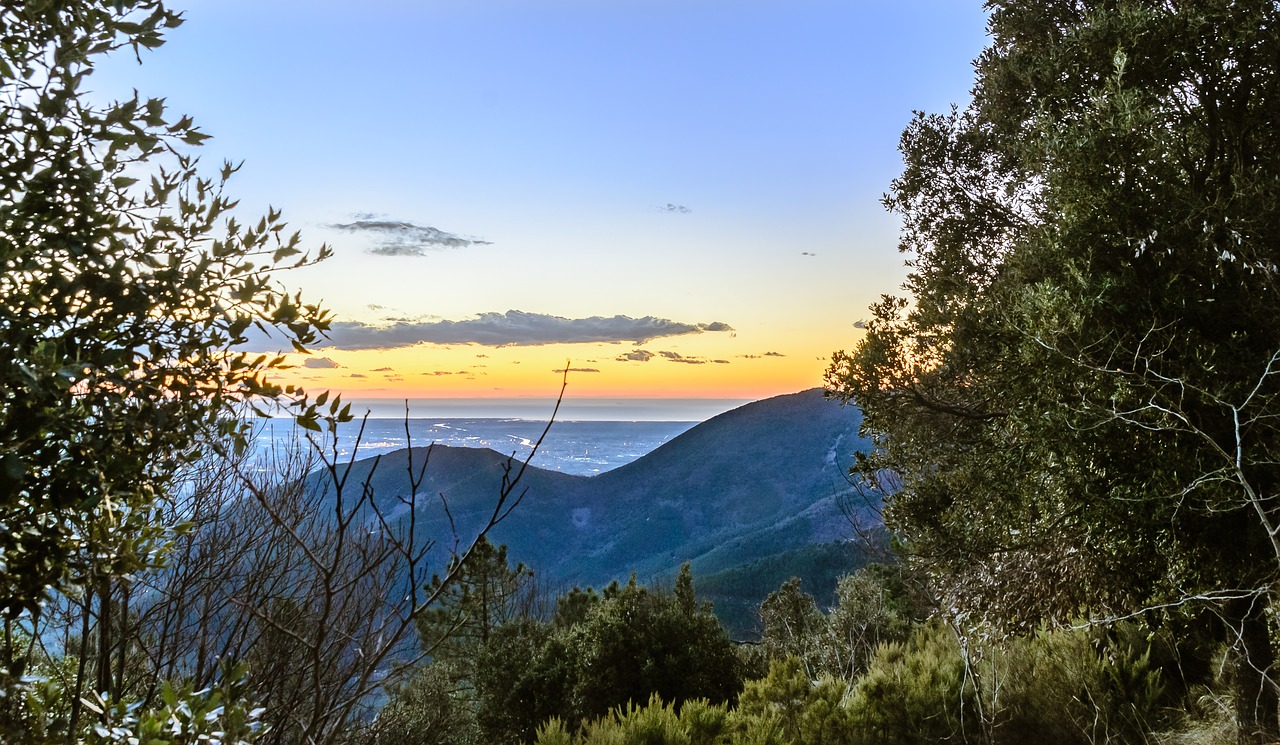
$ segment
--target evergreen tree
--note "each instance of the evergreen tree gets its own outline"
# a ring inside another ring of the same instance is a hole
[[[978,60],[972,104],[945,114],[919,114],[902,135],[905,169],[885,203],[903,217],[909,298],[887,297],[872,309],[866,337],[849,353],[837,353],[827,377],[834,391],[864,408],[864,429],[880,447],[858,465],[867,477],[896,480],[886,517],[915,558],[931,566],[947,607],[970,619],[1025,628],[1073,616],[1205,603],[1220,615],[1234,654],[1237,715],[1244,740],[1261,743],[1280,736],[1265,613],[1280,566],[1280,296],[1280,147],[1280,7],[1270,0],[1163,2],[1152,0],[989,0],[991,43]]]

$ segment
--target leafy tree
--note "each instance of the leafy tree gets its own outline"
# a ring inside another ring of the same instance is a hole
[[[568,629],[551,627],[530,618],[503,625],[478,652],[474,665],[475,672],[476,718],[486,740],[496,742],[531,742],[540,724],[553,717],[562,717],[571,722],[578,721],[574,701],[575,687],[580,675],[575,648],[570,644]]]
[[[483,733],[493,741],[515,740],[532,742],[540,725],[553,716],[571,724],[598,718],[627,703],[641,704],[654,695],[678,708],[688,701],[704,698],[714,703],[733,702],[741,687],[741,670],[731,641],[708,606],[697,604],[687,563],[681,570],[673,593],[639,587],[633,578],[626,586],[611,585],[602,593],[576,591],[561,597],[564,613],[556,613],[560,623],[545,624],[527,619],[501,627],[477,657],[475,680],[479,719]]]
[[[644,702],[654,693],[675,704],[701,697],[717,702],[734,700],[742,684],[732,644],[709,607],[697,608],[691,602],[690,568],[687,562],[681,569],[677,589],[684,583],[690,587],[687,597],[656,592],[638,586],[633,579],[622,591],[592,609],[585,623],[575,628],[571,644],[579,671],[573,696],[582,717],[605,715],[612,707],[629,702]]]
[[[873,564],[841,578],[836,588],[837,604],[824,614],[811,596],[802,590],[798,579],[789,580],[760,605],[760,615],[764,628],[762,647],[767,658],[773,661],[796,659],[812,680],[825,675],[851,682],[864,672],[879,646],[886,642],[905,641],[913,626],[926,618],[925,604],[918,594],[909,590],[903,565]]]
[[[837,353],[827,376],[834,391],[864,407],[864,429],[880,447],[858,463],[861,472],[896,489],[885,515],[915,559],[931,566],[947,606],[972,623],[990,622],[1030,629],[1041,621],[1205,602],[1220,613],[1235,662],[1237,718],[1247,742],[1280,737],[1266,609],[1280,568],[1280,326],[1273,322],[1280,308],[1280,220],[1274,207],[1280,197],[1280,69],[1280,7],[1270,0],[1166,2],[1151,0],[989,0],[991,44],[978,60],[972,104],[945,114],[918,114],[901,138],[906,167],[885,202],[905,220],[901,247],[909,256],[908,299],[888,297],[873,307],[865,338],[849,353]]]
[[[72,582],[106,592],[110,580],[150,563],[167,533],[154,519],[153,505],[181,464],[193,461],[212,436],[243,433],[233,416],[241,404],[274,398],[284,392],[268,376],[284,363],[279,355],[252,356],[236,351],[251,327],[275,331],[283,343],[303,349],[328,325],[327,313],[286,293],[271,281],[276,270],[322,258],[305,255],[274,210],[250,227],[230,216],[236,204],[222,189],[237,167],[226,164],[213,176],[202,176],[191,148],[207,138],[189,118],[168,116],[162,99],[133,98],[99,106],[83,93],[96,59],[107,53],[156,47],[182,19],[159,0],[85,0],[78,2],[17,2],[0,9],[0,307],[0,606],[10,616],[37,609],[46,589]],[[314,408],[303,422],[315,427]]]
[[[767,597],[760,607],[760,616],[764,628],[762,643],[766,653],[772,659],[779,660],[793,657],[803,662],[807,672],[815,673],[826,642],[826,618],[819,609],[813,597],[802,589],[799,578],[792,578]]]

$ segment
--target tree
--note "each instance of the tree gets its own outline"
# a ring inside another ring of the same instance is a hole
[[[98,106],[83,92],[96,60],[104,54],[155,48],[182,19],[159,0],[6,3],[0,13],[0,298],[0,557],[0,609],[10,617],[37,610],[47,588],[73,583],[106,592],[111,580],[150,563],[168,532],[154,520],[153,505],[180,466],[197,458],[212,437],[244,433],[235,416],[240,406],[288,394],[269,379],[285,358],[237,352],[251,326],[275,332],[281,344],[303,350],[327,327],[329,314],[272,282],[277,269],[310,263],[328,252],[306,255],[274,210],[249,228],[230,216],[237,203],[223,192],[236,167],[226,163],[215,176],[202,176],[191,150],[207,138],[188,117],[170,118],[161,99],[134,98]],[[316,411],[303,420],[314,427]]]
[[[490,741],[534,741],[539,726],[553,716],[573,724],[607,715],[612,709],[632,703],[640,707],[654,695],[680,708],[685,702],[704,698],[716,703],[734,701],[741,687],[742,675],[734,647],[708,605],[697,606],[688,564],[682,567],[673,592],[642,588],[633,579],[623,587],[614,582],[602,593],[575,591],[562,596],[555,622],[549,624],[526,618],[503,624],[480,649],[475,662],[477,717],[483,735]]]
[[[508,562],[506,545],[495,547],[483,536],[474,545],[465,564],[461,565],[455,560],[447,576],[453,579],[447,583],[438,575],[433,576],[426,590],[438,596],[438,601],[416,619],[423,649],[436,660],[444,660],[469,668],[479,646],[487,642],[497,628],[507,622],[532,615],[530,606],[536,599],[533,582],[533,572],[520,563],[512,569]]]
[[[813,597],[802,590],[798,579],[792,578],[765,599],[759,610],[764,630],[762,644],[764,655],[772,661],[795,658],[810,679],[828,676],[851,683],[865,672],[878,647],[885,643],[905,641],[912,627],[924,620],[927,604],[918,592],[913,592],[902,564],[872,564],[839,579],[836,592],[836,605],[823,614]]]
[[[873,308],[865,338],[849,353],[837,353],[827,375],[832,390],[864,407],[864,429],[880,447],[857,466],[869,478],[895,481],[886,517],[914,558],[931,566],[948,606],[975,620],[1023,628],[1087,611],[1099,615],[1203,603],[1222,615],[1224,636],[1234,649],[1237,713],[1242,741],[1261,742],[1280,735],[1266,610],[1280,572],[1280,365],[1279,218],[1280,139],[1280,9],[1270,0],[1165,2],[1150,0],[990,0],[992,43],[979,59],[972,104],[945,114],[918,114],[902,136],[905,169],[885,202],[903,217],[910,300],[888,296]]]
[[[574,629],[571,646],[579,673],[573,696],[581,718],[602,716],[614,707],[630,702],[641,704],[654,694],[677,705],[701,697],[716,702],[733,701],[741,687],[741,677],[732,644],[708,605],[700,608],[694,606],[689,565],[687,561],[681,568],[674,595],[638,587],[634,580],[590,610],[585,622]]]

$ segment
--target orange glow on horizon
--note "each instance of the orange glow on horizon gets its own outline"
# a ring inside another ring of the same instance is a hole
[[[332,390],[350,398],[381,399],[414,398],[554,398],[565,379],[566,351],[586,351],[549,348],[480,350],[470,348],[427,356],[416,350],[388,350],[377,352],[334,352],[323,350],[310,357],[294,356],[294,367],[277,375],[276,382],[295,384],[309,391]],[[611,356],[582,355],[582,362],[570,358],[566,395],[575,398],[680,398],[759,399],[821,386],[827,362],[812,355],[758,355],[730,357],[695,356],[692,352],[680,351],[676,360],[657,355],[645,362],[617,360],[623,353],[616,347],[607,349]]]

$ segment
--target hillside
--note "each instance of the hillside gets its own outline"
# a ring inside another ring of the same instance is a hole
[[[747,632],[754,605],[792,573],[805,577],[811,590],[826,595],[836,575],[861,563],[857,551],[843,543],[855,534],[839,503],[853,492],[845,477],[853,452],[868,445],[857,436],[860,411],[825,399],[820,388],[749,404],[704,422],[630,464],[593,477],[574,476],[530,467],[520,483],[525,498],[516,511],[490,534],[492,541],[509,545],[511,559],[528,564],[549,585],[601,585],[635,571],[642,581],[670,577],[682,562],[690,561],[707,594],[737,631]],[[403,450],[353,465],[351,483],[368,482],[375,496],[398,521],[406,519],[406,508],[392,506],[409,491],[408,466],[411,457],[417,470],[429,458],[419,490],[418,530],[452,546],[449,515],[463,540],[487,520],[500,489],[507,457],[491,450],[437,446]]]

